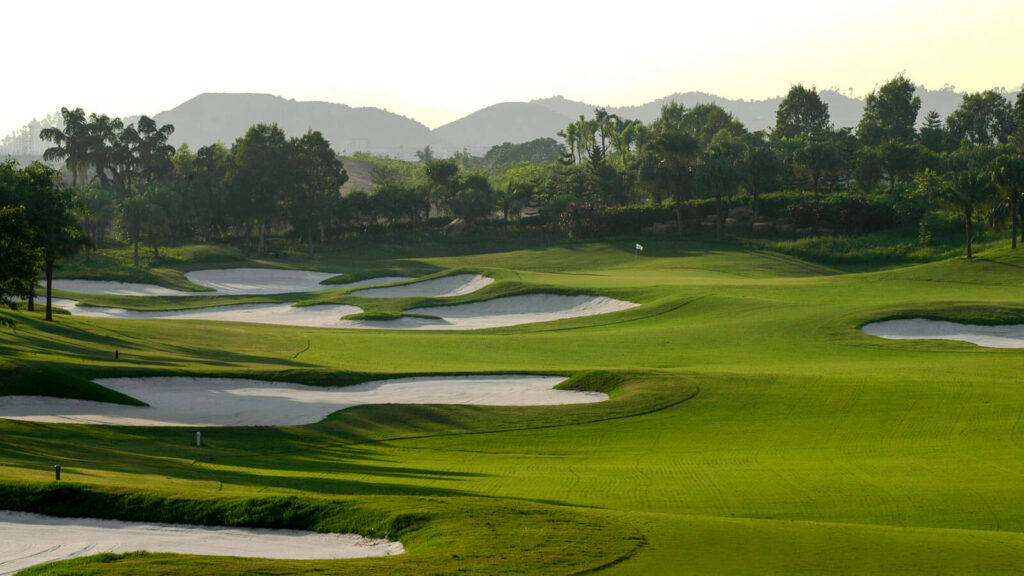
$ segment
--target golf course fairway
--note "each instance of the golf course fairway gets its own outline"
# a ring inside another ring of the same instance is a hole
[[[17,327],[0,330],[0,395],[43,395],[131,404],[137,400],[92,382],[104,378],[163,376],[246,378],[313,385],[339,385],[412,376],[515,373],[569,377],[559,388],[607,393],[606,402],[556,406],[358,405],[306,426],[209,428],[196,447],[195,428],[99,426],[0,420],[0,509],[55,515],[136,521],[349,533],[401,542],[404,555],[340,560],[280,560],[155,553],[104,554],[31,567],[22,574],[564,574],[1020,574],[1024,564],[1024,351],[937,340],[886,340],[860,331],[866,323],[912,317],[985,325],[1020,323],[1024,317],[1024,251],[987,248],[975,257],[848,273],[770,252],[734,246],[649,240],[638,259],[631,241],[570,244],[520,250],[496,246],[449,256],[444,246],[363,247],[290,262],[301,269],[411,277],[453,271],[495,279],[477,292],[446,298],[369,299],[325,284],[297,304],[358,306],[379,320],[418,310],[528,294],[588,294],[640,304],[636,307],[601,315],[485,330],[445,331],[358,330],[220,322],[103,318],[2,311]],[[157,309],[214,305],[210,297],[102,297],[85,301],[94,305]],[[221,297],[239,303],[296,301],[282,297]],[[180,278],[182,272],[162,268],[152,278]],[[62,481],[53,482],[54,464],[62,464]],[[273,264],[246,260],[235,267]]]

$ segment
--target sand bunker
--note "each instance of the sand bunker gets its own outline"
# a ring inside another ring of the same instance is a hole
[[[324,285],[320,283],[339,274],[297,270],[250,268],[234,268],[190,272],[185,275],[190,282],[211,289],[211,291],[181,291],[151,284],[131,283],[111,281],[65,279],[54,279],[54,289],[83,294],[96,294],[130,296],[265,295],[270,294],[308,292],[332,289],[377,286],[411,280],[410,277],[387,276],[338,285]]]
[[[291,530],[252,529],[140,523],[92,519],[62,518],[25,513],[0,511],[0,576],[5,576],[34,565],[103,553],[122,553],[141,551],[204,555],[284,559],[337,559],[387,556],[405,552],[402,543],[383,540],[373,540],[351,534],[328,534]]]
[[[258,268],[230,268],[226,269],[205,270],[190,272],[185,275],[190,282],[213,289],[220,295],[259,295],[304,292],[331,289],[320,282],[339,274],[308,271]]]
[[[640,304],[599,296],[540,294],[531,294],[498,298],[486,301],[449,306],[416,308],[407,311],[407,313],[434,316],[438,319],[411,317],[404,317],[393,320],[354,320],[342,322],[342,327],[414,330],[469,330],[510,326],[611,313],[633,308]]]
[[[936,339],[961,341],[973,343],[979,346],[997,348],[1024,348],[1024,324],[1012,325],[992,326],[961,324],[952,322],[921,319],[903,319],[869,323],[861,328],[865,333],[888,339]]]
[[[310,327],[345,327],[340,317],[363,312],[359,307],[345,305],[328,304],[297,307],[289,303],[265,303],[230,305],[181,310],[145,311],[86,306],[79,306],[75,301],[61,301],[57,306],[65,309],[75,316],[130,319],[208,320],[271,324]]]
[[[430,297],[436,298],[457,296],[472,293],[492,283],[493,279],[485,276],[472,274],[458,274],[399,286],[379,288],[356,291],[352,294],[359,297],[374,298]]]
[[[180,310],[143,311],[104,307],[80,306],[74,300],[54,299],[54,306],[66,309],[74,316],[129,319],[161,319],[226,321],[326,328],[388,329],[407,330],[469,330],[502,327],[611,313],[633,308],[640,304],[600,296],[539,294],[529,294],[449,306],[416,308],[406,312],[431,316],[436,318],[403,317],[392,320],[341,320],[345,316],[362,313],[362,309],[352,305],[325,304],[297,307],[290,303],[239,304]]]
[[[336,411],[362,404],[462,404],[508,406],[552,405],[599,402],[609,399],[607,394],[551,389],[566,378],[528,375],[488,375],[403,378],[370,382],[352,386],[330,388],[244,379],[214,378],[164,377],[99,379],[95,382],[147,403],[148,407],[128,406],[88,401],[38,396],[0,396],[0,418],[42,422],[142,426],[268,426],[312,424]]]
[[[211,292],[190,292],[171,289],[151,284],[129,283],[109,281],[68,279],[53,279],[53,289],[83,294],[99,294],[129,296],[174,296],[211,295]]]
[[[328,287],[331,288],[343,289],[354,288],[369,286],[377,286],[413,280],[413,277],[385,276],[347,283],[341,284],[333,284]]]

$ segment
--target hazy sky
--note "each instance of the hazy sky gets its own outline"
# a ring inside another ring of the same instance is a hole
[[[219,1],[131,2],[14,0],[3,5],[0,37],[4,50],[0,137],[65,105],[113,115],[156,114],[203,92],[261,92],[299,100],[324,100],[358,106],[377,106],[409,116],[433,127],[493,103],[561,95],[599,105],[639,104],[676,92],[705,91],[733,98],[762,98],[782,95],[796,82],[863,95],[903,70],[915,83],[938,89],[947,83],[971,92],[996,87],[1017,88],[1024,80],[1024,51],[1018,46],[1024,6],[1020,0],[867,0],[838,2],[815,0],[684,2],[678,0],[457,2],[444,0],[336,2],[233,2]]]

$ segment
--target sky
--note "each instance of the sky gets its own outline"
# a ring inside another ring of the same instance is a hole
[[[933,90],[949,84],[964,92],[1000,87],[1016,90],[1024,80],[1024,51],[1018,47],[1024,7],[1020,0],[705,1],[633,0],[626,2],[535,0],[508,2],[421,0],[231,2],[218,0],[161,2],[16,0],[5,3],[0,27],[3,79],[0,104],[0,137],[63,106],[116,116],[157,114],[204,92],[263,92],[297,100],[319,100],[387,109],[435,127],[497,102],[521,101],[558,95],[600,106],[639,105],[677,92],[702,91],[730,98],[760,99],[783,95],[793,83],[817,86],[860,97],[900,73]]]

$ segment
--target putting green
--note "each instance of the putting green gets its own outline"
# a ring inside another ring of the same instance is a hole
[[[136,375],[238,376],[318,384],[388,375],[523,372],[578,375],[565,385],[610,393],[610,402],[555,407],[363,406],[340,412],[315,425],[257,430],[226,428],[204,435],[204,447],[195,448],[188,430],[91,427],[0,421],[0,504],[45,500],[3,497],[3,490],[42,491],[56,461],[65,464],[67,482],[89,492],[75,502],[130,498],[191,498],[186,511],[240,498],[283,496],[340,503],[353,531],[370,535],[379,515],[414,515],[395,530],[407,551],[401,557],[348,561],[273,562],[152,555],[88,559],[48,573],[144,574],[168,570],[230,574],[242,572],[389,574],[462,573],[741,574],[1011,574],[1024,565],[1024,394],[1021,351],[983,348],[956,341],[888,341],[860,332],[864,323],[899,317],[1008,322],[1023,317],[1024,258],[1008,250],[985,251],[974,261],[956,260],[848,275],[773,253],[648,241],[642,259],[624,247],[596,243],[459,256],[407,256],[393,247],[380,249],[400,266],[478,271],[496,279],[482,299],[539,291],[601,294],[642,305],[614,314],[481,332],[386,332],[168,321],[158,322],[60,316],[50,325],[36,315],[16,312],[19,330],[0,333],[0,358],[9,372],[0,392],[21,393],[35,381],[83,399],[105,393],[82,383],[91,377]]]

